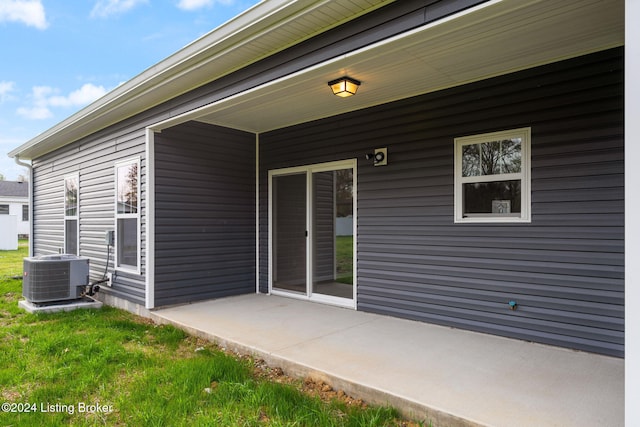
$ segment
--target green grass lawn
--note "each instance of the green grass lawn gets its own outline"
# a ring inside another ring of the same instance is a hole
[[[0,405],[0,426],[313,426],[406,426],[393,409],[350,404],[345,398],[328,400],[304,391],[305,383],[298,380],[282,380],[270,374],[273,370],[250,358],[229,355],[210,343],[191,337],[175,327],[154,325],[147,320],[111,307],[52,314],[28,314],[17,307],[21,295],[21,279],[22,259],[28,252],[24,241],[18,251],[0,251]]]

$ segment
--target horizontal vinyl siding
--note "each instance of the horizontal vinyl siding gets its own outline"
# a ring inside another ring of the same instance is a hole
[[[255,292],[255,135],[194,122],[190,122],[164,131],[155,137],[155,177],[156,199],[155,301],[157,306],[194,301],[244,293]]]
[[[64,177],[77,172],[79,179],[79,213],[80,255],[90,257],[91,280],[100,280],[105,272],[108,252],[105,242],[105,231],[115,229],[114,209],[115,197],[115,177],[114,166],[117,161],[134,157],[141,157],[141,202],[143,209],[140,238],[142,270],[143,275],[119,272],[115,275],[112,288],[102,286],[100,291],[143,305],[145,304],[144,288],[145,236],[144,218],[146,171],[144,159],[144,131],[127,129],[121,132],[109,135],[102,133],[84,139],[47,155],[34,160],[34,255],[56,254],[64,247]],[[114,247],[109,250],[109,272],[114,272]]]
[[[623,96],[622,49],[616,49],[554,64],[261,135],[261,235],[262,249],[261,290],[267,287],[267,241],[266,170],[348,158],[358,157],[358,309],[611,355],[624,356],[624,303]],[[454,224],[453,151],[455,137],[531,126],[532,223],[528,224]],[[375,168],[363,155],[379,147],[388,147],[389,166]],[[519,302],[517,311],[509,310],[510,299]]]

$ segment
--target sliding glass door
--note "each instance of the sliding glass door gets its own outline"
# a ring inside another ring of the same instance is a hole
[[[271,292],[318,301],[347,306],[355,306],[354,232],[355,228],[355,160],[349,160],[280,170],[270,171],[270,238]]]

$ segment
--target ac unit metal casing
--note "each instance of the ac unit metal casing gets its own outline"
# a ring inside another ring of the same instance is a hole
[[[37,303],[70,300],[76,299],[81,297],[84,286],[89,283],[89,258],[66,254],[60,255],[48,255],[24,258],[23,289],[23,296],[30,302]]]

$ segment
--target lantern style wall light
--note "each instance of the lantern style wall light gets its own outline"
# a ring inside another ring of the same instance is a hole
[[[328,82],[328,84],[331,88],[333,94],[342,97],[346,97],[354,95],[361,83],[360,81],[345,76],[335,80]]]

